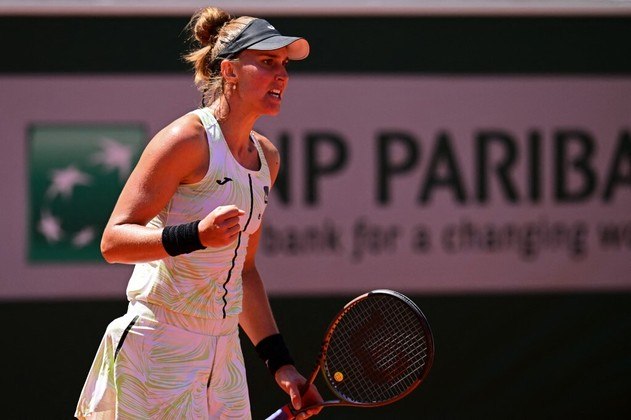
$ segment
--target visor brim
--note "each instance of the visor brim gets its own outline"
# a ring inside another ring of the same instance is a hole
[[[300,60],[304,59],[309,55],[310,49],[309,44],[305,38],[283,36],[277,35],[258,42],[248,47],[247,49],[265,51],[271,51],[287,47],[288,57],[291,60]]]

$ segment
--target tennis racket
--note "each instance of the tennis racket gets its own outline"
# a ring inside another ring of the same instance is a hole
[[[382,289],[365,293],[346,304],[330,325],[325,335],[316,366],[304,387],[305,391],[316,379],[318,372],[322,370],[324,380],[337,399],[326,401],[318,405],[324,407],[335,406],[375,407],[392,403],[406,396],[421,384],[428,374],[434,360],[434,342],[432,333],[426,318],[419,308],[407,297],[396,291]],[[290,404],[286,404],[266,420],[291,420],[301,412],[318,406],[305,407],[297,412]]]

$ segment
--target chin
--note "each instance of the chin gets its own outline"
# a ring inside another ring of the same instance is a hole
[[[280,112],[280,107],[277,108],[269,109],[265,112],[265,115],[272,116],[277,116]]]

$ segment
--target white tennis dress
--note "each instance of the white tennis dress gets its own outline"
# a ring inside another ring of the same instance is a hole
[[[201,182],[180,186],[168,204],[148,225],[156,228],[190,222],[204,217],[218,206],[234,204],[245,211],[240,221],[242,231],[234,242],[224,247],[210,248],[160,260],[136,265],[127,288],[129,306],[127,314],[115,320],[108,326],[83,388],[75,415],[79,419],[186,419],[249,419],[250,411],[245,371],[238,333],[238,315],[241,311],[242,297],[241,274],[245,258],[249,236],[258,229],[266,206],[271,182],[269,169],[260,144],[252,135],[262,166],[256,171],[243,168],[231,153],[217,122],[208,108],[193,111],[201,120],[206,130],[210,154],[209,169]]]

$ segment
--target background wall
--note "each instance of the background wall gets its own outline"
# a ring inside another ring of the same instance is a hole
[[[352,192],[370,204],[363,214],[368,217],[439,218],[442,210],[459,217],[475,215],[485,224],[504,214],[521,224],[529,220],[528,213],[584,222],[596,231],[599,223],[612,219],[619,227],[617,247],[598,249],[577,260],[558,250],[546,250],[545,257],[520,263],[504,283],[499,267],[516,255],[489,250],[450,259],[441,254],[436,268],[430,259],[407,258],[405,254],[373,255],[365,264],[333,259],[349,274],[332,282],[340,286],[311,291],[305,284],[332,280],[328,271],[305,270],[305,275],[282,275],[282,263],[301,265],[292,256],[261,252],[260,264],[271,286],[271,299],[277,318],[303,370],[309,370],[323,330],[341,305],[356,294],[376,285],[363,276],[370,264],[406,263],[405,268],[383,278],[382,286],[400,289],[416,301],[430,320],[436,336],[437,359],[427,382],[402,402],[376,410],[332,409],[323,412],[322,418],[381,418],[392,416],[434,418],[621,418],[629,411],[631,304],[629,205],[631,201],[631,153],[628,145],[631,50],[627,41],[631,20],[626,16],[567,17],[453,16],[375,17],[274,16],[269,18],[282,32],[307,36],[313,49],[309,60],[291,65],[296,91],[289,90],[285,111],[315,115],[313,103],[343,104],[338,111],[358,119],[351,104],[372,113],[383,113],[390,108],[377,101],[379,91],[354,100],[353,87],[367,82],[374,89],[402,80],[420,86],[421,95],[405,94],[407,107],[423,110],[389,127],[411,130],[427,160],[439,128],[452,129],[454,156],[467,159],[473,131],[492,126],[479,118],[503,107],[514,111],[526,102],[535,117],[495,118],[496,127],[515,134],[520,151],[533,144],[531,132],[540,129],[543,146],[560,143],[554,132],[578,127],[592,137],[595,156],[590,162],[599,180],[592,193],[573,202],[562,202],[552,194],[512,205],[495,177],[488,202],[463,207],[450,197],[454,187],[438,188],[444,208],[435,204],[399,203],[384,207],[373,200],[376,178]],[[107,322],[125,312],[124,289],[130,268],[109,266],[91,256],[41,260],[31,254],[37,223],[34,210],[33,131],[51,126],[112,123],[127,125],[139,123],[148,140],[164,123],[197,104],[197,97],[180,55],[184,52],[186,18],[175,16],[149,17],[41,17],[1,16],[0,22],[3,57],[0,61],[0,134],[2,138],[2,228],[7,238],[1,243],[0,310],[6,322],[2,354],[5,361],[6,405],[2,411],[7,418],[69,418]],[[345,171],[334,172],[320,184],[321,204],[309,205],[303,200],[285,202],[277,190],[268,213],[275,224],[292,214],[323,217],[348,204],[331,185],[352,179]],[[263,418],[285,401],[254,355],[250,345],[245,343],[254,418]],[[282,132],[305,133],[310,129],[344,130],[343,123],[310,123],[307,116],[296,128],[281,118],[264,126],[292,157],[304,136],[283,140]],[[484,97],[481,109],[454,115],[436,114],[445,121],[442,125],[422,120],[433,107],[447,112],[469,102],[471,95],[441,97],[454,83]],[[410,184],[416,195],[430,161],[419,160],[419,172],[395,180],[394,196],[400,198]],[[554,162],[547,153],[542,161],[542,191],[549,193],[559,178],[552,175]],[[567,173],[576,177],[568,187],[574,192],[585,188],[579,161],[567,158]],[[339,97],[321,98],[311,86],[341,82]],[[297,156],[283,175],[285,180],[304,169],[309,154]],[[303,263],[325,266],[331,256],[306,254]],[[615,194],[609,201],[602,199],[607,179],[614,179]],[[479,174],[474,167],[457,171],[467,184]],[[534,90],[541,98],[541,110],[521,96]],[[544,119],[550,103],[570,109]],[[567,93],[573,85],[576,101],[556,98],[555,92]],[[126,102],[139,104],[128,118],[121,116]],[[354,150],[366,137],[344,137]],[[528,166],[526,158],[519,157],[515,177]],[[428,85],[436,88],[433,98],[421,97]],[[506,100],[495,107],[486,104],[499,96]],[[38,395],[37,414],[31,415],[34,395]],[[515,180],[521,192],[529,183]],[[148,89],[153,84],[175,90]],[[528,277],[546,280],[529,284]],[[448,280],[433,280],[450,272]]]

